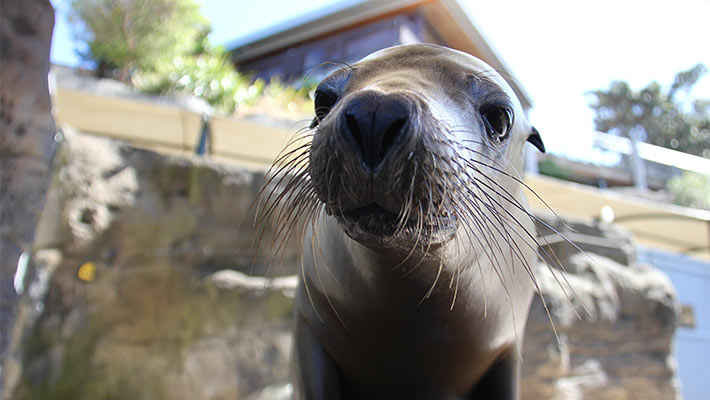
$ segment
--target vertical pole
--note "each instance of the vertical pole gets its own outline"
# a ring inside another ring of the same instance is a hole
[[[210,121],[209,118],[205,113],[202,117],[202,122],[201,131],[198,143],[195,152],[198,155],[203,156],[207,154],[211,153]]]
[[[632,174],[635,187],[639,190],[646,191],[648,187],[647,184],[647,178],[645,164],[639,153],[639,145],[641,141],[642,130],[638,129],[632,129],[629,133],[632,145]]]

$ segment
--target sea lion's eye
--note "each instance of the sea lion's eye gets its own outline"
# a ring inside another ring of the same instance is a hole
[[[511,109],[506,106],[495,106],[484,109],[482,115],[488,137],[495,143],[501,143],[509,137],[513,124],[513,115]]]
[[[314,95],[314,100],[315,116],[310,127],[312,129],[317,127],[339,100],[341,94],[344,93],[344,89],[353,73],[354,68],[347,66],[340,68],[324,79],[316,88]]]
[[[337,101],[337,95],[329,91],[318,89],[315,92],[314,101],[314,105],[316,117],[318,121],[322,121]]]

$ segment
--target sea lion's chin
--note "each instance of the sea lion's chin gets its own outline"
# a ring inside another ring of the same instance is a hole
[[[352,239],[366,246],[378,249],[401,250],[409,252],[419,249],[425,251],[437,248],[453,239],[456,232],[456,220],[451,217],[440,217],[428,218],[428,222],[420,222],[413,219],[402,220],[400,216],[374,203],[363,207],[353,209],[334,215],[342,231]]]

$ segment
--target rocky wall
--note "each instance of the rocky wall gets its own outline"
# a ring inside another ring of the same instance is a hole
[[[109,140],[73,133],[65,136],[58,153],[54,179],[38,234],[38,245],[27,273],[16,330],[22,339],[16,350],[22,357],[22,376],[13,399],[280,399],[289,397],[288,373],[291,303],[296,281],[297,250],[289,245],[280,266],[274,267],[266,244],[255,253],[252,202],[262,183],[262,173],[205,162],[191,157],[166,157]],[[622,265],[608,258],[561,249],[568,271],[564,273],[541,264],[536,272],[557,334],[556,338],[539,297],[534,301],[525,337],[523,399],[676,399],[678,395],[671,342],[676,324],[675,294],[667,278],[652,268]],[[595,228],[611,236],[622,234],[610,228]],[[271,233],[268,229],[261,242],[270,243]],[[556,226],[553,217],[546,225]]]

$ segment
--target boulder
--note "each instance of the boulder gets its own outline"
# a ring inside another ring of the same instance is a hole
[[[261,239],[265,244],[256,252],[253,201],[263,183],[263,172],[210,163],[198,158],[164,156],[113,141],[67,131],[56,156],[53,182],[37,234],[36,250],[29,266],[21,308],[22,378],[13,398],[23,399],[81,399],[114,398],[229,399],[242,398],[274,382],[287,380],[290,345],[291,304],[296,282],[294,275],[295,248],[287,247],[280,267],[275,267],[269,244],[273,233],[268,228]]]
[[[639,399],[678,399],[680,390],[673,351],[673,338],[678,322],[678,304],[675,290],[667,276],[650,266],[620,264],[608,258],[591,253],[578,253],[567,259],[565,272],[544,264],[538,265],[535,274],[539,281],[542,295],[535,298],[532,305],[524,338],[522,400],[553,399],[557,400],[598,399],[624,400]]]

